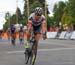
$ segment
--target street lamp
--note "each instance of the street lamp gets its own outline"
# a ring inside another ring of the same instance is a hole
[[[9,28],[10,26],[10,13],[8,11],[6,14],[6,19],[7,19],[9,23]]]
[[[60,27],[62,25],[60,21],[59,23]]]
[[[63,23],[59,22],[59,27],[61,31],[62,28],[62,24]]]

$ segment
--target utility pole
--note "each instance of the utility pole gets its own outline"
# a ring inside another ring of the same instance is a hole
[[[16,2],[16,7],[17,5],[16,10],[16,24],[18,24],[18,0]]]
[[[45,1],[45,16],[47,22],[47,7],[46,0]]]
[[[27,4],[27,15],[29,19],[29,0],[26,0]]]
[[[6,18],[9,24],[8,26],[9,26],[8,28],[10,29],[10,24],[11,24],[10,21],[10,13],[8,11],[6,14]],[[11,30],[9,34],[11,35]]]
[[[9,16],[9,20],[8,18],[9,22],[9,28],[10,26],[10,13]]]

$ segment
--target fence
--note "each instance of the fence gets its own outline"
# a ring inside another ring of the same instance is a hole
[[[75,39],[75,31],[70,32],[64,31],[60,32],[62,33],[54,32],[47,32],[47,38],[50,39],[50,38],[53,39]]]

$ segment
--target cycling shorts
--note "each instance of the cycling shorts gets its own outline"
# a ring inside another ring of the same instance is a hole
[[[11,31],[11,34],[14,34],[15,33],[15,29],[14,31]]]
[[[39,33],[41,34],[41,25],[37,26],[34,26],[33,24],[33,30],[34,34]]]

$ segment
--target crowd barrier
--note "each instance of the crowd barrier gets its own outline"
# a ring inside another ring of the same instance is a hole
[[[62,33],[54,32],[47,32],[47,38],[50,39],[50,38],[53,39],[70,39],[74,40],[75,38],[75,31],[70,32],[64,31],[60,32]]]
[[[75,31],[73,31],[71,36],[70,39],[75,39]]]
[[[55,38],[57,34],[57,32],[47,32],[47,38]]]
[[[62,31],[59,36],[58,38],[61,39],[65,39],[66,34],[67,32],[66,31]]]

